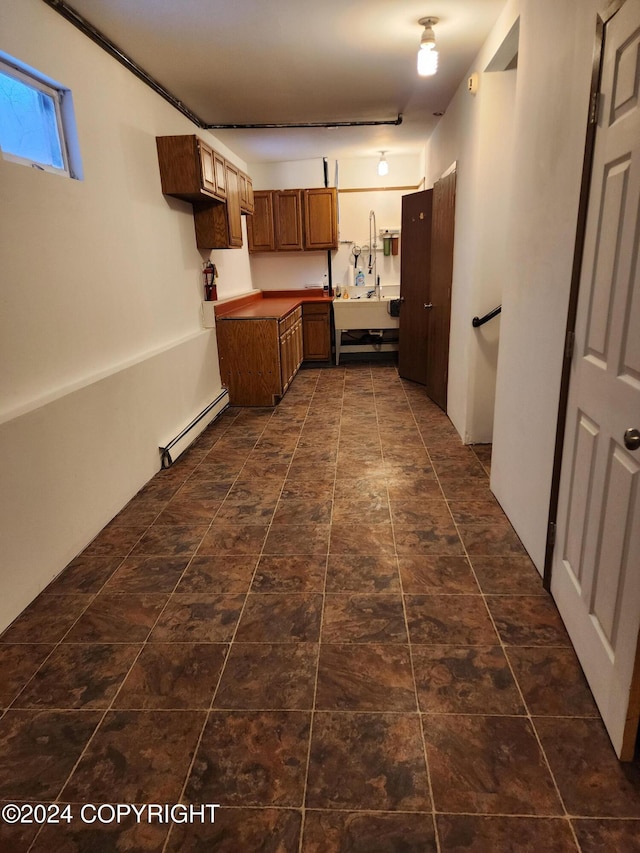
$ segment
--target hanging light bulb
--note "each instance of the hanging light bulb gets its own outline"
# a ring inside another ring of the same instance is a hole
[[[389,165],[385,157],[385,151],[380,151],[381,156],[377,168],[377,172],[379,176],[384,176],[388,175],[389,171]]]
[[[417,68],[419,76],[432,76],[437,72],[438,66],[438,57],[433,26],[438,23],[439,19],[435,17],[426,17],[420,19],[418,23],[424,27],[419,48],[417,62]]]
[[[426,77],[436,74],[438,67],[438,51],[421,48],[418,53],[417,68],[419,76]]]

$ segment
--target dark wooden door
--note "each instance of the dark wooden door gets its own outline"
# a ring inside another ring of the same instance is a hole
[[[401,287],[401,307],[399,323],[399,374],[403,378],[423,384],[427,383],[427,342],[429,313],[423,306],[428,303],[430,270],[433,189],[402,196]]]
[[[433,191],[433,212],[431,242],[431,270],[428,302],[429,307],[424,313],[428,314],[426,390],[430,398],[445,411],[447,406],[447,391],[451,305],[451,287],[452,283],[455,211],[456,173],[455,170],[435,183]]]

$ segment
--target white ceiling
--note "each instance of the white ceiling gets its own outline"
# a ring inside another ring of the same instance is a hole
[[[419,151],[438,119],[432,113],[445,110],[506,1],[500,0],[319,0],[162,0],[70,0],[68,4],[195,113],[209,124],[292,123],[392,120],[403,114],[401,126],[326,129],[214,130],[215,135],[249,163],[327,157],[369,156],[384,148],[394,155]],[[419,78],[416,72],[416,56],[422,31],[417,19],[428,15],[441,18],[435,32],[441,65],[435,78]]]

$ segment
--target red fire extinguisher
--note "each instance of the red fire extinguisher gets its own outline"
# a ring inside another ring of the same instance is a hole
[[[205,301],[217,301],[217,288],[216,286],[217,270],[215,266],[211,261],[207,261],[203,267],[204,288],[205,296]]]

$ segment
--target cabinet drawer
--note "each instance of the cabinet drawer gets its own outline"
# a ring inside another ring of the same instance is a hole
[[[305,315],[315,314],[324,315],[328,315],[330,311],[330,303],[305,303],[303,311]]]

